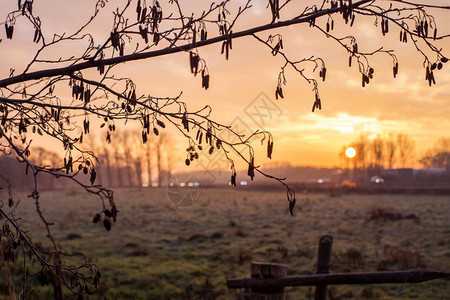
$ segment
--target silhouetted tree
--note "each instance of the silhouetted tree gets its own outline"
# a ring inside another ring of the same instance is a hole
[[[132,139],[128,131],[119,131],[117,144],[122,148],[122,151],[121,151],[124,163],[125,163],[125,167],[124,167],[126,174],[127,181],[128,181],[126,185],[129,187],[133,187],[133,173],[134,175],[132,162],[133,162],[132,154],[133,150]]]
[[[151,141],[153,140],[147,140],[145,143],[145,157],[147,173],[148,185],[151,186],[152,184],[152,171],[151,156],[152,151],[151,146]]]
[[[415,143],[414,142],[411,138],[411,137],[405,134],[401,133],[397,135],[397,139],[398,155],[400,164],[402,168],[406,168],[408,165],[411,166],[414,156]]]
[[[121,145],[118,143],[114,143],[112,149],[113,147],[114,162],[114,166],[116,171],[117,179],[117,186],[120,187],[124,187],[123,176],[123,155],[121,152]]]
[[[426,168],[445,168],[450,173],[450,138],[441,137],[430,149],[429,148],[426,152],[424,156],[420,159],[420,163]]]
[[[57,153],[42,147],[33,147],[32,151],[33,155],[32,155],[31,159],[33,163],[44,167],[49,168],[58,164],[61,158]],[[42,173],[39,179],[41,187],[52,189],[56,188],[56,179],[55,177],[45,173]]]
[[[174,141],[171,135],[168,135],[166,139],[166,146],[165,148],[166,152],[166,156],[167,174],[166,183],[169,183],[172,176],[172,175],[174,164],[175,159],[177,159],[174,147]]]
[[[156,141],[156,158],[157,162],[158,182],[158,186],[162,186],[164,182],[168,182],[171,172],[172,162],[172,158],[173,154],[171,153],[173,150],[173,141],[170,135],[164,132],[159,135],[159,137]]]
[[[385,144],[386,146],[386,153],[387,167],[391,170],[394,166],[396,162],[397,146],[397,144],[394,136],[391,132],[388,136],[388,137]]]
[[[2,67],[9,72],[0,81],[0,152],[17,157],[34,178],[43,173],[72,180],[90,193],[96,194],[103,202],[94,218],[94,222],[102,221],[108,231],[119,212],[115,205],[112,192],[96,183],[96,160],[91,152],[81,149],[82,138],[97,126],[94,121],[98,116],[104,122],[99,126],[107,131],[105,140],[114,144],[114,133],[120,121],[137,122],[141,125],[143,141],[151,134],[158,134],[168,125],[174,126],[187,139],[187,165],[198,157],[198,149],[201,145],[219,148],[231,163],[231,182],[236,183],[235,158],[241,159],[248,164],[248,175],[253,179],[255,172],[269,177],[257,164],[250,142],[256,137],[265,140],[270,158],[273,146],[273,137],[267,131],[258,131],[248,136],[240,136],[228,126],[214,121],[209,104],[202,109],[194,111],[182,100],[181,94],[175,97],[157,97],[141,94],[139,88],[124,68],[114,68],[119,64],[185,52],[189,59],[191,72],[200,78],[202,88],[209,89],[210,76],[206,60],[202,59],[201,48],[213,44],[221,44],[221,52],[228,60],[235,38],[251,37],[265,45],[274,56],[279,56],[284,60],[275,90],[275,98],[284,98],[285,70],[290,67],[310,84],[314,92],[313,111],[322,107],[318,79],[325,80],[327,72],[325,60],[312,56],[302,59],[291,57],[282,49],[286,42],[280,34],[261,35],[269,30],[302,24],[333,40],[348,53],[349,65],[357,68],[361,75],[362,86],[369,84],[375,73],[370,61],[374,55],[384,55],[392,61],[393,77],[399,72],[398,60],[394,52],[376,44],[374,51],[365,51],[357,37],[334,34],[335,20],[343,19],[347,27],[358,26],[360,19],[366,19],[379,28],[381,35],[388,35],[394,30],[396,40],[400,31],[400,42],[413,44],[423,62],[426,80],[430,86],[436,83],[435,77],[447,60],[437,42],[450,36],[445,33],[441,34],[430,10],[448,11],[449,7],[401,0],[319,1],[309,7],[301,1],[289,1],[269,0],[268,17],[257,16],[262,25],[236,30],[236,22],[248,15],[253,0],[249,0],[240,7],[233,7],[233,1],[209,3],[200,14],[174,0],[160,4],[157,0],[148,3],[144,0],[126,1],[113,11],[111,32],[94,32],[93,23],[108,4],[106,0],[96,0],[92,15],[79,27],[70,32],[51,32],[59,26],[44,26],[47,16],[37,14],[45,11],[35,6],[44,5],[44,1],[23,0],[7,14],[5,21],[0,24],[5,30],[0,46],[3,50],[15,41],[20,49],[37,49],[28,64],[23,67]],[[86,264],[87,273],[62,262],[64,255],[52,235],[51,224],[39,208],[39,192],[37,180],[33,180],[31,196],[36,204],[36,209],[45,227],[52,246],[52,253],[44,255],[32,242],[27,233],[23,231],[13,213],[2,207],[0,211],[11,227],[1,232],[11,244],[21,239],[44,267],[41,274],[48,274],[53,282],[56,299],[63,299],[63,286],[79,298],[88,293],[81,282],[97,285],[100,275],[95,265]],[[34,164],[30,158],[31,140],[39,135],[47,136],[60,142],[65,153],[60,163],[50,167]],[[290,212],[294,213],[295,193],[279,178],[270,177],[286,186]],[[79,173],[88,173],[90,177],[89,185],[78,179]],[[116,165],[120,165],[124,153],[115,150]],[[36,43],[35,48],[25,46],[25,35],[31,31],[35,32],[28,37],[29,44]],[[231,139],[220,139],[218,132],[227,132]],[[121,168],[117,168],[119,185],[123,186]],[[238,152],[244,145],[248,151]]]
[[[109,149],[108,144],[103,144],[102,147],[101,155],[101,159],[100,159],[106,166],[106,173],[108,180],[108,184],[105,186],[113,186],[114,184],[113,176],[113,172],[111,158],[110,150]]]
[[[338,154],[338,155],[340,162],[341,166],[345,169],[347,169],[349,166],[349,159],[346,155],[346,151],[348,147],[347,145],[343,145],[340,150]]]
[[[100,148],[98,144],[96,142],[96,134],[89,134],[87,137],[87,142],[88,150],[92,151],[92,152],[97,154],[97,158],[101,156]],[[97,181],[99,185],[103,185],[103,166],[98,160],[96,165],[97,165],[96,169],[97,175],[96,181]],[[58,164],[57,163],[56,161],[54,165]],[[94,154],[93,157],[95,157]]]
[[[141,162],[144,152],[144,147],[138,138],[137,132],[132,130],[128,130],[123,132],[123,140],[122,144],[124,148],[124,152],[126,156],[127,168],[128,176],[130,179],[129,186],[135,186],[142,187],[142,169]]]
[[[366,135],[362,134],[361,134],[356,141],[352,144],[356,151],[355,161],[356,167],[362,170],[364,170],[367,168],[367,164],[369,147],[369,141]]]
[[[381,136],[377,135],[371,142],[371,147],[370,151],[371,155],[371,159],[372,163],[371,162],[371,167],[377,170],[381,169],[383,166],[384,155],[385,143]]]

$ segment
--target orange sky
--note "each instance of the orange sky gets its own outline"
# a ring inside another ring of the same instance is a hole
[[[354,34],[360,39],[359,47],[369,52],[382,46],[395,50],[399,58],[400,70],[397,80],[392,78],[392,60],[387,56],[381,55],[373,59],[372,64],[375,70],[375,77],[366,88],[362,88],[360,75],[355,67],[349,69],[347,53],[333,41],[306,25],[298,25],[269,32],[274,33],[282,33],[286,52],[292,59],[301,59],[312,55],[323,58],[327,66],[327,80],[319,85],[323,109],[312,114],[311,109],[314,98],[312,87],[290,69],[286,73],[287,85],[283,87],[285,99],[276,101],[274,97],[278,74],[284,60],[279,56],[273,57],[267,47],[251,37],[236,39],[228,62],[220,53],[220,45],[213,45],[199,49],[200,56],[206,60],[211,76],[210,89],[206,91],[201,88],[201,81],[190,73],[187,53],[118,65],[116,73],[132,77],[138,85],[138,93],[159,96],[175,96],[183,91],[182,99],[194,109],[202,107],[207,103],[213,107],[213,119],[223,122],[243,121],[248,129],[255,130],[261,127],[262,118],[251,119],[248,115],[262,99],[273,109],[273,115],[264,117],[263,127],[274,135],[275,143],[273,161],[304,165],[333,166],[339,163],[338,153],[342,145],[350,143],[362,133],[369,135],[405,132],[416,141],[416,152],[419,156],[440,137],[447,136],[450,125],[450,73],[448,64],[436,74],[437,85],[430,88],[424,78],[423,60],[410,43],[401,45],[398,41],[398,29],[394,30],[383,38],[379,29],[373,27],[373,20],[366,22],[357,19],[355,29],[351,31],[337,18],[335,32],[340,36]],[[61,32],[80,22],[77,12],[85,16],[91,1],[77,1],[77,7],[70,7],[57,1],[35,2],[35,10],[41,12],[44,28]],[[1,76],[7,76],[11,67],[19,71],[31,53],[26,39],[7,40],[2,31],[0,49],[3,58],[0,62]],[[238,24],[240,29],[253,25],[265,23],[268,19],[264,2],[256,1],[254,6]],[[103,24],[96,23],[92,30],[100,37],[102,26],[108,30],[115,2],[111,0],[103,11],[101,18]],[[181,136],[177,136],[177,155],[182,166],[187,143],[183,142]],[[254,145],[258,149],[256,159],[264,164],[265,148],[255,141]],[[444,15],[437,13],[441,34],[449,27]],[[445,56],[450,57],[450,43],[442,44]],[[188,1],[197,9],[205,5],[205,1]],[[62,13],[52,16],[56,4]],[[171,6],[165,1],[160,1],[163,8]],[[266,40],[268,32],[257,34]],[[53,18],[47,22],[48,14]],[[105,39],[99,38],[99,45]],[[188,9],[186,2],[180,1]],[[241,5],[245,1],[236,1]],[[58,49],[63,52],[70,49]],[[0,16],[4,19],[4,11]]]

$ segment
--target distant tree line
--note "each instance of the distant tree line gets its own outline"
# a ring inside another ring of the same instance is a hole
[[[426,168],[445,168],[450,173],[450,138],[446,138],[442,137],[442,138],[438,139],[436,143],[429,149],[425,152],[424,156],[420,159],[420,163]]]
[[[89,139],[88,143],[89,149],[98,154],[97,158],[99,162],[98,167],[98,182],[104,186],[115,187],[140,187],[152,184],[162,186],[167,184],[171,176],[174,161],[173,150],[174,143],[172,136],[166,132],[161,132],[157,136],[147,139],[142,143],[140,132],[131,130],[122,130],[115,135],[116,142],[110,144],[96,141],[95,137]]]
[[[385,136],[377,135],[374,139],[369,139],[367,135],[362,134],[358,138],[348,145],[342,146],[339,155],[342,164],[347,168],[352,167],[356,169],[369,170],[377,171],[382,169],[405,168],[411,168],[419,164],[425,168],[444,168],[450,171],[450,138],[441,137],[426,151],[424,155],[417,159],[415,151],[415,142],[410,136],[402,133],[395,135],[391,133]],[[347,147],[353,147],[356,151],[356,156],[353,158],[348,158],[345,154]]]
[[[96,183],[109,187],[138,187],[155,185],[160,186],[167,185],[172,174],[174,158],[173,153],[173,138],[168,132],[161,132],[158,136],[154,136],[143,144],[139,132],[129,129],[116,131],[115,143],[108,143],[101,141],[91,133],[84,142],[85,146],[97,154],[95,163],[97,175]],[[0,155],[0,176],[11,178],[10,182],[11,186],[24,188],[32,186],[33,182],[32,176],[28,176],[23,170],[24,166],[18,163],[17,159],[7,155]],[[64,159],[54,151],[41,147],[34,147],[30,158],[34,163],[49,167]],[[75,186],[70,180],[58,180],[53,176],[41,173],[39,184],[42,189],[50,189]],[[89,174],[80,180],[89,182]],[[75,164],[75,168],[80,167]]]

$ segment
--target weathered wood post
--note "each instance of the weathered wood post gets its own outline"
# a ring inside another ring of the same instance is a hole
[[[282,264],[269,263],[255,262],[251,262],[251,277],[259,279],[266,278],[276,278],[285,277],[287,274],[287,266]],[[283,287],[260,287],[256,288],[251,288],[251,294],[250,299],[255,300],[284,300],[285,296]]]
[[[330,273],[330,267],[331,251],[332,247],[333,237],[329,235],[325,235],[320,237],[319,241],[318,256],[316,274],[326,274]],[[315,300],[326,300],[327,296],[327,285],[317,285],[315,289]]]

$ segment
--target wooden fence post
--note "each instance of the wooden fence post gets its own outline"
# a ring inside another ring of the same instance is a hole
[[[330,271],[330,267],[331,251],[332,247],[333,237],[329,235],[325,235],[320,237],[319,242],[318,254],[316,274],[328,274]],[[315,300],[326,300],[327,296],[327,285],[317,285],[315,288]]]
[[[276,278],[285,277],[287,274],[287,266],[282,264],[254,262],[253,262],[251,264],[251,277],[260,279],[265,278]],[[269,288],[261,287],[259,288],[251,288],[251,294],[250,299],[255,300],[283,300],[285,296],[283,287],[273,288],[274,287]]]

